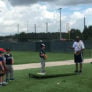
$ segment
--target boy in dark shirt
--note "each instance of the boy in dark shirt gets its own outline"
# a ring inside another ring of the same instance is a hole
[[[41,44],[40,56],[41,62],[41,74],[45,74],[45,61],[47,57],[45,51],[45,44]]]
[[[6,81],[13,80],[14,80],[14,76],[13,72],[14,73],[12,64],[13,65],[14,64],[14,60],[12,54],[11,55],[11,51],[8,47],[8,49],[6,49],[6,54],[4,56],[6,60],[6,65],[7,69],[6,76]]]

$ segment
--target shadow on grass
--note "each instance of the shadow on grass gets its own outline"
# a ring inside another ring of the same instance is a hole
[[[79,75],[75,73],[71,73],[61,74],[53,74],[49,75],[51,74],[47,75],[42,75],[29,73],[29,78],[42,79],[52,78],[61,77],[65,77],[70,76]]]

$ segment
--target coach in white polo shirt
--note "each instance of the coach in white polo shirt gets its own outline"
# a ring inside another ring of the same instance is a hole
[[[80,40],[79,36],[76,36],[76,39],[73,44],[74,54],[74,61],[76,65],[75,73],[76,72],[80,72],[81,73],[82,72],[82,68],[83,56],[83,51],[85,48],[84,44],[82,40]],[[78,63],[80,65],[80,69],[78,71]]]

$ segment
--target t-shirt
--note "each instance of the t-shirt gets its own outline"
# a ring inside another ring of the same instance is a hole
[[[41,54],[46,54],[45,51],[46,50],[41,49],[40,51],[40,57],[42,58],[46,58],[43,56],[41,56]]]
[[[4,56],[6,59],[6,65],[12,65],[12,61],[13,59],[12,54],[5,54]]]
[[[76,53],[78,51],[82,51],[80,50],[85,49],[85,47],[83,41],[80,40],[79,42],[75,41],[73,44],[74,52]]]

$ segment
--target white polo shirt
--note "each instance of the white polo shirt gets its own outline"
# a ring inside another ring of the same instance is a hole
[[[85,49],[85,47],[83,41],[80,40],[79,42],[75,41],[73,44],[74,52],[75,53],[78,51],[82,51],[80,50]]]

